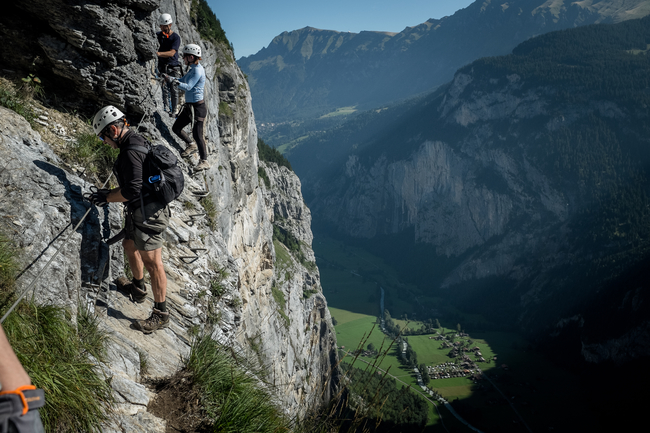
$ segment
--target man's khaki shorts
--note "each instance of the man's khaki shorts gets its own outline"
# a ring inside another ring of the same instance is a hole
[[[126,223],[126,239],[132,239],[137,250],[146,251],[152,251],[163,247],[163,238],[162,234],[168,225],[171,214],[169,206],[156,202],[145,204],[145,215],[147,219],[147,225],[143,225],[143,220],[141,208],[136,209],[133,213],[133,224]]]

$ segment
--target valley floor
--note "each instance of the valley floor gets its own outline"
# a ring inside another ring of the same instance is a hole
[[[563,431],[587,431],[591,425],[597,432],[597,414],[591,413],[588,397],[584,395],[579,378],[549,361],[516,332],[490,331],[457,335],[457,329],[441,328],[448,341],[467,348],[460,356],[465,355],[473,361],[482,357],[485,362],[475,362],[482,374],[470,374],[431,379],[429,387],[450,402],[456,412],[478,430],[486,432]],[[328,300],[331,315],[335,319],[338,344],[343,362],[350,362],[355,358],[350,354],[359,349],[358,361],[363,365],[374,364],[379,371],[386,371],[398,381],[424,396],[415,373],[400,361],[402,351],[397,342],[383,334],[378,323],[381,294],[379,286],[386,287],[387,296],[399,300],[399,308],[406,310],[408,303],[404,296],[398,298],[396,293],[401,284],[395,271],[369,252],[354,248],[329,238],[316,235],[314,243],[324,293]],[[450,356],[451,344],[440,339],[437,331],[428,334],[407,336],[408,343],[417,355],[417,364],[429,365],[431,372],[442,369],[451,371],[464,369],[446,364],[457,360]],[[440,403],[436,409],[431,398],[428,428],[432,431],[473,431],[458,421]],[[416,330],[427,324],[418,321],[393,320],[399,326]],[[378,358],[364,350],[371,343],[378,350]]]

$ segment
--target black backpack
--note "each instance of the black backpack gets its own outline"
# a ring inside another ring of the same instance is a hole
[[[184,188],[184,176],[182,171],[178,164],[178,160],[171,150],[162,144],[156,145],[149,143],[149,148],[139,145],[130,145],[123,150],[133,150],[147,154],[146,160],[149,165],[149,173],[158,173],[143,180],[143,188],[153,192],[157,199],[164,204],[167,204],[179,197]]]

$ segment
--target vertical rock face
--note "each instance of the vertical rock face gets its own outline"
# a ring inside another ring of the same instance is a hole
[[[492,236],[501,234],[510,217],[513,206],[512,199],[491,189],[475,185],[473,164],[445,143],[427,141],[408,159],[391,162],[384,156],[378,158],[371,167],[364,167],[355,155],[349,156],[345,170],[347,179],[342,182],[349,186],[341,204],[337,204],[339,197],[324,195],[317,203],[319,212],[331,221],[350,221],[345,230],[354,236],[371,238],[379,234],[394,234],[413,227],[415,231],[415,241],[434,244],[438,254],[447,256],[458,255],[472,247],[482,244]],[[504,163],[508,163],[506,155],[493,155],[502,158]]]
[[[191,22],[191,1],[182,0],[124,0],[96,3],[68,1],[36,2],[20,6],[29,18],[46,25],[26,40],[15,39],[16,44],[42,51],[26,52],[24,57],[45,56],[60,81],[73,88],[78,98],[96,109],[110,102],[125,110],[130,120],[143,118],[138,130],[154,141],[164,143],[175,151],[186,174],[186,189],[179,199],[171,204],[173,215],[165,235],[163,258],[168,278],[167,299],[172,318],[171,327],[147,337],[129,328],[132,321],[149,316],[151,297],[143,304],[132,304],[111,282],[123,273],[124,259],[119,245],[109,248],[100,241],[121,229],[121,206],[113,205],[105,209],[92,208],[81,198],[91,185],[71,171],[42,136],[17,114],[0,107],[0,156],[4,162],[0,174],[0,228],[21,250],[21,259],[28,271],[19,279],[19,288],[25,288],[58,248],[62,250],[35,286],[36,300],[73,307],[81,301],[104,317],[103,323],[112,336],[105,373],[111,377],[120,407],[115,422],[104,431],[164,431],[164,424],[145,411],[151,395],[139,386],[141,352],[147,353],[150,374],[159,377],[174,373],[189,350],[190,328],[204,328],[214,339],[233,348],[267,371],[266,380],[275,386],[281,406],[293,417],[328,400],[331,391],[338,386],[336,341],[311,248],[310,214],[303,202],[297,177],[290,171],[272,165],[264,166],[271,182],[266,186],[258,178],[257,136],[248,85],[226,45],[203,41]],[[205,98],[209,110],[205,132],[211,168],[204,172],[192,172],[197,159],[184,160],[178,155],[185,145],[171,135],[172,120],[163,112],[159,84],[154,79],[157,19],[160,13],[170,13],[183,44],[196,43],[202,47],[206,75]],[[300,241],[299,251],[290,251],[273,237],[273,222]],[[80,229],[60,245],[70,222],[75,224],[90,210]],[[22,70],[24,59],[4,65]]]
[[[272,272],[268,267],[269,260],[260,263],[261,278],[266,279],[259,290],[249,292],[245,298],[250,305],[244,312],[243,320],[246,324],[242,338],[250,341],[260,349],[260,354],[269,354],[274,378],[288,380],[289,385],[284,392],[290,404],[311,407],[329,401],[332,385],[338,382],[337,371],[332,367],[337,360],[335,335],[330,325],[331,319],[320,285],[320,279],[312,249],[311,216],[300,195],[300,183],[296,175],[285,167],[278,167],[275,163],[261,164],[270,179],[270,187],[264,191],[264,198],[266,218],[298,240],[300,244],[299,251],[291,251],[283,244],[276,240],[270,249],[265,243],[263,252],[275,251],[275,267]]]
[[[151,101],[145,100],[149,93],[148,83],[150,75],[149,61],[155,58],[157,44],[152,31],[156,22],[152,13],[158,6],[158,2],[152,0],[109,2],[105,4],[71,0],[57,0],[51,1],[37,0],[28,2],[21,2],[15,6],[10,6],[11,12],[18,6],[20,19],[29,21],[36,27],[35,32],[14,34],[20,38],[4,55],[5,64],[12,64],[11,55],[47,62],[55,74],[68,80],[77,94],[88,100],[109,102],[125,108],[134,113],[141,113],[152,108]],[[31,45],[29,50],[16,48]]]

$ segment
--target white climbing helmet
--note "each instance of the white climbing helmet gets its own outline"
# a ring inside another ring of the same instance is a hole
[[[173,21],[171,15],[166,13],[161,15],[160,16],[158,21],[159,25],[168,25],[173,23]]]
[[[201,47],[195,44],[188,44],[183,47],[182,51],[183,55],[188,54],[189,54],[193,55],[197,57],[201,57]]]
[[[124,114],[120,110],[110,104],[109,106],[106,106],[97,112],[93,120],[93,124],[92,124],[95,135],[99,136],[106,126],[116,121],[124,118]]]

